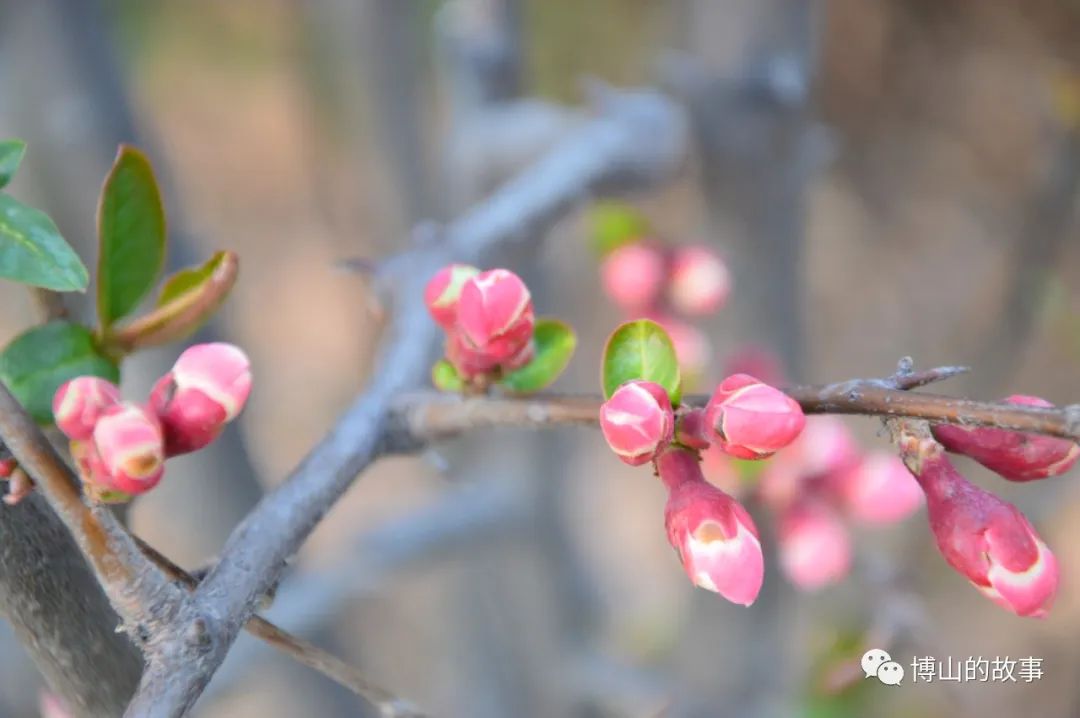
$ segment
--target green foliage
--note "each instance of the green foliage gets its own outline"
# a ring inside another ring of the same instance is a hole
[[[643,380],[657,383],[667,391],[673,405],[677,405],[681,397],[681,379],[677,357],[671,339],[660,325],[648,319],[640,319],[621,324],[610,337],[605,347],[602,365],[602,384],[605,396],[609,398],[620,385],[631,380]]]
[[[567,367],[576,348],[577,338],[572,328],[559,320],[547,318],[541,318],[536,321],[534,331],[535,353],[533,358],[528,364],[504,376],[500,384],[511,393],[527,394],[539,391],[554,382]]]
[[[41,211],[24,205],[7,195],[0,194],[0,276],[25,284],[57,291],[85,291],[89,281],[88,271],[78,256],[62,237],[53,221]]]
[[[77,376],[88,375],[99,376],[114,382],[119,382],[119,368],[99,352],[90,331],[83,326],[65,321],[54,321],[26,331],[10,343],[0,354],[0,378],[36,421],[46,424],[53,421],[51,406],[55,391],[66,381]]]
[[[206,263],[200,266],[181,269],[167,278],[163,284],[160,294],[156,302],[156,306],[161,307],[192,291],[201,290],[205,287],[212,276],[221,269],[223,263],[229,260],[235,261],[235,255],[224,251],[218,251]]]
[[[454,366],[447,359],[441,359],[432,367],[432,383],[438,390],[446,392],[461,393],[466,387],[465,381],[459,374]]]
[[[162,272],[166,248],[166,221],[161,196],[151,165],[145,156],[134,148],[122,144],[102,189],[98,212],[99,250],[97,300],[100,321],[104,329],[131,313],[153,287]]]
[[[0,188],[5,187],[11,180],[18,168],[25,153],[26,146],[25,143],[19,140],[8,140],[4,141],[0,141]]]

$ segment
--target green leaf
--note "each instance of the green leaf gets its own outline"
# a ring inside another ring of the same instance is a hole
[[[84,291],[89,281],[88,271],[76,253],[61,236],[56,226],[48,216],[40,211],[22,204],[7,195],[0,194],[0,277],[8,278],[21,283],[57,291]]]
[[[673,405],[677,405],[681,396],[681,380],[677,357],[671,339],[660,325],[648,319],[640,319],[621,324],[610,337],[605,348],[602,365],[602,384],[605,395],[608,399],[620,385],[631,380],[644,380],[654,382],[664,387]]]
[[[98,211],[99,253],[97,280],[99,318],[104,328],[131,313],[156,283],[164,264],[166,244],[166,224],[162,200],[151,165],[145,156],[133,147],[122,145],[102,189]]]
[[[624,245],[638,241],[650,231],[648,221],[632,206],[618,202],[604,202],[596,204],[590,211],[589,220],[592,244],[597,253],[603,256]]]
[[[456,369],[447,359],[440,359],[432,368],[432,381],[434,386],[441,391],[455,393],[460,393],[464,391],[465,387],[465,382]]]
[[[238,274],[239,260],[234,252],[222,251],[217,253],[204,265],[179,271],[167,280],[153,310],[122,325],[116,324],[102,332],[102,347],[109,356],[121,356],[141,348],[160,345],[184,339],[195,333],[204,323],[210,319],[224,301],[234,285]]]
[[[4,141],[0,141],[0,189],[8,184],[17,170],[24,156],[26,147],[25,143],[19,140],[8,140]]]
[[[234,264],[238,261],[236,254],[228,251],[218,251],[203,265],[179,270],[165,280],[155,306],[162,307],[189,292],[196,289],[202,290],[214,274],[227,264]]]
[[[519,394],[534,393],[553,383],[567,367],[576,348],[577,338],[572,328],[557,319],[541,318],[536,321],[534,331],[535,353],[533,359],[526,365],[504,376],[499,384],[511,392]]]
[[[77,376],[88,375],[99,376],[114,382],[119,382],[119,368],[102,355],[95,346],[91,332],[85,327],[65,321],[54,321],[31,329],[14,339],[0,354],[0,378],[35,420],[44,424],[52,423],[52,399],[57,389],[66,381]]]

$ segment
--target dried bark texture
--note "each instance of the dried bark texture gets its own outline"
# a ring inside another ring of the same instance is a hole
[[[121,714],[137,686],[142,670],[142,658],[125,633],[115,631],[120,622],[69,532],[37,493],[13,507],[4,507],[0,514],[0,613],[12,624],[19,639],[52,690],[60,694],[76,716],[111,718]]]

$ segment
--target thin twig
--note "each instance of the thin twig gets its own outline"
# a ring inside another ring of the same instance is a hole
[[[411,704],[365,678],[356,668],[310,642],[293,635],[255,613],[245,625],[245,630],[300,663],[318,672],[359,696],[375,707],[384,718],[423,718],[424,714]],[[183,585],[190,591],[198,587],[199,580],[139,537],[132,536],[142,553],[157,565],[167,576]]]
[[[936,369],[884,379],[861,379],[825,385],[794,386],[784,389],[809,414],[854,414],[874,416],[901,416],[938,422],[995,427],[1080,440],[1080,405],[1051,409],[969,400],[933,394],[913,393],[906,390],[963,373],[963,367],[942,367]],[[389,452],[413,452],[433,441],[443,440],[482,428],[507,427],[540,428],[559,425],[596,425],[603,398],[599,395],[535,396],[527,399],[490,397],[464,397],[428,392],[405,395],[396,400],[393,407],[396,430],[387,433],[385,450]],[[690,396],[685,399],[689,405],[702,406],[708,401],[706,396]]]

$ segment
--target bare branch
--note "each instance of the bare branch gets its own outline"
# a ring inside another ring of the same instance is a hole
[[[92,567],[113,606],[124,620],[128,632],[134,639],[144,631],[166,624],[181,595],[178,590],[139,550],[130,537],[106,508],[86,506],[77,488],[78,481],[35,423],[4,385],[0,382],[0,438],[22,468],[33,478],[52,508],[73,536]]]
[[[534,237],[580,202],[601,190],[654,183],[670,176],[682,160],[686,144],[685,120],[674,104],[654,93],[612,93],[605,97],[601,113],[472,210],[445,228],[442,242],[416,249],[397,285],[396,303],[388,348],[369,387],[286,481],[265,497],[231,535],[217,565],[195,592],[193,604],[183,606],[170,630],[172,637],[154,647],[140,687],[128,710],[127,716],[180,716],[192,706],[221,662],[261,595],[276,581],[288,559],[361,470],[378,456],[395,397],[420,385],[425,380],[437,335],[421,301],[425,280],[449,260],[476,261],[493,248]],[[193,633],[199,641],[179,638]]]
[[[784,389],[810,414],[851,414],[890,417],[897,416],[947,423],[987,426],[1056,436],[1080,441],[1080,406],[1075,405],[1054,409],[975,401],[933,394],[913,393],[907,390],[957,375],[967,369],[960,367],[943,367],[884,379],[861,379],[825,385],[794,386]],[[528,398],[466,397],[428,392],[401,396],[393,405],[395,420],[386,437],[385,449],[389,452],[412,452],[433,441],[448,439],[478,429],[498,427],[543,428],[556,425],[596,425],[603,398],[599,395],[539,396]],[[706,396],[685,397],[687,404],[701,406],[708,400]]]
[[[359,671],[342,660],[307,641],[291,634],[259,615],[253,615],[244,627],[248,632],[302,664],[320,673],[369,702],[386,718],[421,718],[423,714],[418,709],[389,691],[369,681]],[[132,536],[141,551],[170,577],[193,591],[199,584],[199,580],[140,538]]]

